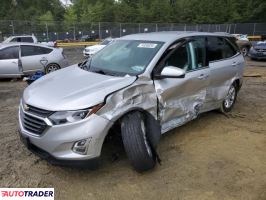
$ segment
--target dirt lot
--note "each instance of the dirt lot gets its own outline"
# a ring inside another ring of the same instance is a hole
[[[0,187],[55,187],[56,199],[177,199],[206,200],[211,199],[242,200],[266,200],[266,75],[266,62],[249,62],[245,75],[257,75],[261,77],[246,77],[235,107],[228,117],[217,112],[210,112],[202,115],[197,119],[164,135],[159,146],[159,151],[162,161],[162,165],[157,167],[152,171],[141,174],[134,172],[131,168],[122,149],[114,146],[108,146],[100,169],[95,171],[75,169],[52,166],[29,152],[22,144],[17,133],[17,112],[20,97],[26,85],[23,81],[0,81]],[[81,50],[67,51],[72,64],[83,58],[78,54]],[[113,159],[113,153],[118,154],[117,158]]]

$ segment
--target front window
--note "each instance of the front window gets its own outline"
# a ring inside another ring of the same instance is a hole
[[[17,46],[13,46],[15,47],[8,47],[4,49],[0,50],[0,60],[14,59],[18,59],[19,57],[19,47]]]
[[[119,76],[130,75],[137,75],[143,73],[148,65],[159,50],[163,44],[163,42],[144,41],[130,40],[117,40],[109,45],[105,48],[96,54],[90,59],[88,61],[86,65],[89,71],[99,72],[103,74],[115,75]]]

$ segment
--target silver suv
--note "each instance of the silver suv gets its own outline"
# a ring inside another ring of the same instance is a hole
[[[216,34],[197,32],[159,32],[155,33],[129,35],[118,39],[82,64],[72,66],[50,74],[36,81],[25,89],[19,108],[19,121],[20,133],[22,140],[30,150],[55,164],[74,165],[90,163],[100,157],[103,143],[112,129],[117,134],[121,134],[126,153],[133,167],[138,171],[148,170],[154,167],[159,158],[156,148],[162,134],[170,130],[196,118],[201,113],[212,110],[219,109],[223,112],[230,112],[236,100],[237,94],[241,86],[244,67],[244,58],[236,46],[234,37],[224,34]]]

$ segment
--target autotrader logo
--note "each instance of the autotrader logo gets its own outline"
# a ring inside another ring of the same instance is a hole
[[[0,193],[1,191],[0,198],[1,200],[4,199],[19,199],[24,200],[28,199],[33,200],[37,199],[40,200],[54,200],[54,188],[0,188]]]

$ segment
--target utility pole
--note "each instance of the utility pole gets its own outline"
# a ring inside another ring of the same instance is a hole
[[[45,25],[46,25],[46,31],[47,43],[49,40],[49,35],[48,37],[49,31],[48,30],[48,26],[47,21]]]
[[[99,38],[101,41],[101,26],[100,21],[98,26],[99,30]]]
[[[16,34],[15,33],[14,28],[14,24],[12,20],[10,25],[12,28],[12,35]]]
[[[73,31],[74,40],[76,40],[76,36],[75,23],[73,23],[73,29],[74,33]]]

